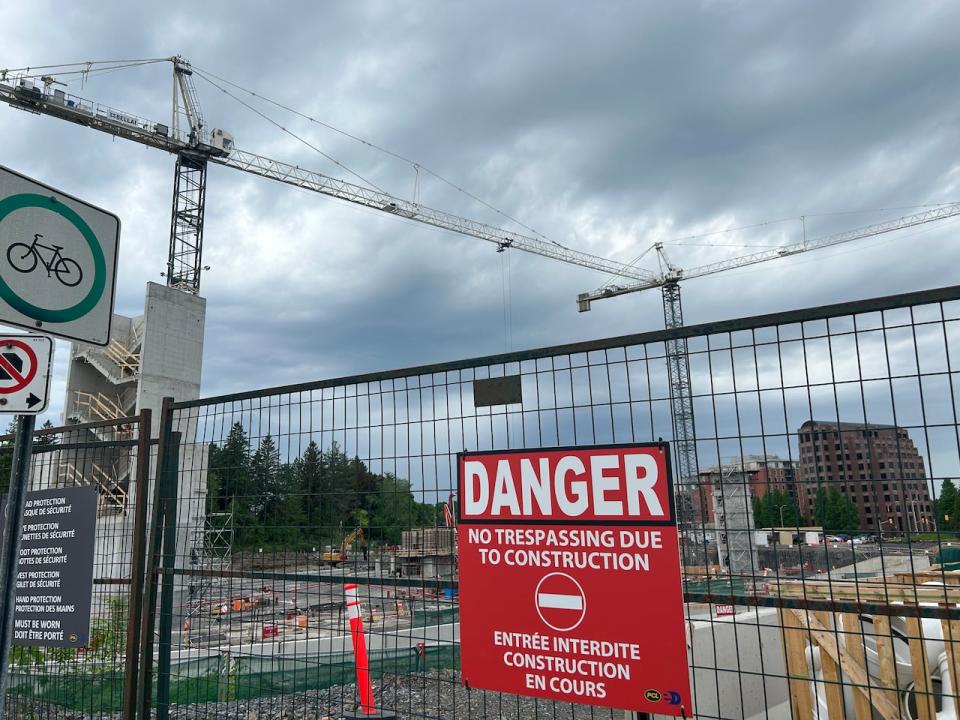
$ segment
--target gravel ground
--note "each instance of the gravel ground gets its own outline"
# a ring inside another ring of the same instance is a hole
[[[387,676],[376,687],[378,703],[392,709],[399,720],[525,720],[529,718],[540,718],[553,720],[581,720],[622,719],[622,713],[588,706],[559,704],[529,698],[463,689],[455,673],[448,671],[434,671],[423,674]],[[260,699],[178,706],[170,706],[169,720],[336,720],[355,710],[356,686],[342,685],[327,689]],[[91,715],[67,710],[49,704],[10,698],[8,702],[8,716],[17,720],[122,720],[120,713]]]

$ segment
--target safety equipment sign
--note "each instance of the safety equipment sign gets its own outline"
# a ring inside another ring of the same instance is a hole
[[[16,600],[13,627],[13,644],[58,647],[85,647],[89,644],[95,549],[98,493],[94,487],[86,486],[34,491],[27,494],[17,575]],[[3,532],[4,518],[0,512],[0,536]],[[6,502],[5,496],[0,505],[2,511]]]
[[[113,310],[120,221],[115,215],[0,166],[0,322],[67,339],[104,346],[108,344]]]
[[[8,335],[0,337],[0,413],[39,414],[47,408],[53,349],[53,341],[49,337],[29,335]]]
[[[678,539],[667,444],[650,444],[464,453],[459,456],[458,548],[462,682],[469,687],[658,714],[692,717]]]

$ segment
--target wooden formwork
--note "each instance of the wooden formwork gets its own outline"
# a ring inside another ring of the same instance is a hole
[[[792,599],[850,601],[888,606],[891,614],[872,614],[872,633],[876,648],[879,677],[869,675],[866,657],[866,641],[869,631],[863,628],[859,614],[782,608],[780,612],[792,715],[795,720],[811,720],[816,716],[811,683],[815,681],[808,663],[808,644],[819,649],[824,694],[829,720],[845,720],[843,685],[852,687],[856,720],[870,720],[875,714],[887,720],[899,720],[905,716],[899,689],[890,615],[897,615],[897,606],[937,605],[943,607],[957,607],[960,602],[960,572],[944,572],[933,568],[927,571],[897,574],[890,577],[855,581],[774,581],[769,588],[771,594]],[[918,720],[937,720],[931,678],[934,668],[929,667],[921,620],[916,617],[905,617],[907,639]],[[941,624],[955,704],[956,720],[960,720],[960,701],[957,697],[960,668],[960,621],[944,619]]]

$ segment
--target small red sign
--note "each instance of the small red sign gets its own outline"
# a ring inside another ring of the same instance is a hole
[[[734,606],[730,604],[719,604],[715,606],[716,608],[716,617],[732,616],[735,614],[734,610]]]
[[[468,687],[651,713],[692,716],[678,542],[667,448],[664,444],[461,454],[459,461],[458,543],[462,680]]]
[[[38,362],[36,354],[26,342],[13,338],[4,338],[0,348],[0,394],[10,394],[24,389],[31,383],[36,374],[38,367]]]

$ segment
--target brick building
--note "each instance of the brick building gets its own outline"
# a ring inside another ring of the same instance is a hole
[[[750,455],[718,467],[706,468],[700,472],[698,486],[690,491],[691,514],[696,524],[709,524],[714,522],[713,497],[715,485],[719,482],[721,471],[743,473],[744,482],[749,485],[752,497],[762,497],[772,490],[784,491],[798,503],[795,462],[775,456],[762,456]]]
[[[886,425],[808,421],[799,428],[798,498],[801,515],[812,517],[814,498],[818,489],[835,487],[852,501],[857,508],[861,529],[871,531],[922,531],[934,529],[932,506],[922,457],[905,429]]]

